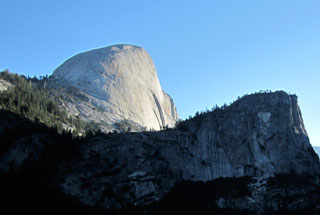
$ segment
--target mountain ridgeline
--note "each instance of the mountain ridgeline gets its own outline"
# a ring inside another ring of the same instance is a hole
[[[14,210],[30,211],[41,214],[44,209],[50,214],[65,211],[76,211],[80,214],[172,214],[181,212],[197,214],[200,210],[203,214],[217,213],[222,214],[319,214],[319,178],[320,166],[318,157],[313,150],[306,135],[296,101],[296,96],[280,92],[274,93],[261,93],[247,96],[226,107],[216,109],[211,112],[200,114],[186,121],[180,122],[177,128],[155,132],[115,133],[106,133],[89,134],[85,137],[74,137],[70,134],[59,134],[55,128],[50,128],[39,122],[33,122],[12,112],[0,111],[0,135],[1,141],[0,168],[3,191],[0,197],[7,206],[19,205]]]
[[[283,91],[254,93],[240,97],[231,104],[200,113],[186,120],[179,120],[173,100],[162,90],[151,58],[143,48],[127,45],[116,45],[79,54],[63,63],[50,77],[32,78],[12,74],[6,71],[0,73],[0,200],[3,209],[10,209],[12,214],[20,213],[47,214],[67,213],[78,214],[244,214],[304,214],[315,215],[320,213],[320,160],[309,142],[296,95],[290,95]]]

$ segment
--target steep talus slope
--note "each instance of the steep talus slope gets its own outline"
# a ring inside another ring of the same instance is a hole
[[[53,162],[46,156],[33,156],[42,153],[34,143],[47,144],[40,139],[36,141],[34,137],[29,140],[19,139],[9,143],[3,152],[0,160],[2,172],[20,168],[24,162],[18,162],[20,155],[15,153],[11,148],[24,150],[26,145],[33,146],[27,150],[24,160],[29,162],[38,158],[43,169],[47,169],[46,165],[51,164],[50,183],[54,184],[60,192],[67,196],[72,197],[86,206],[103,209],[124,208],[131,206],[147,206],[163,199],[176,185],[185,181],[211,181],[223,177],[236,177],[231,180],[230,194],[215,194],[218,199],[214,200],[215,207],[224,208],[248,209],[253,208],[263,211],[267,201],[272,200],[272,204],[278,204],[269,206],[276,211],[282,207],[281,199],[277,201],[277,196],[284,198],[294,198],[300,188],[307,196],[311,194],[312,206],[317,202],[319,179],[315,179],[315,185],[309,184],[310,188],[301,183],[298,189],[264,186],[264,182],[267,178],[276,174],[296,174],[317,176],[320,172],[320,165],[318,157],[309,142],[303,123],[296,96],[287,94],[283,91],[273,93],[262,93],[245,96],[227,107],[217,109],[212,112],[201,114],[189,120],[180,123],[176,129],[169,129],[157,132],[146,132],[115,134],[102,134],[91,136],[78,140],[69,140],[74,148],[77,156],[59,156],[63,151],[63,147],[55,151],[60,162]],[[250,185],[243,184],[245,191],[247,186],[251,187],[243,194],[231,195],[234,189],[232,183],[238,184],[237,178],[244,176],[254,177],[255,182],[249,181]],[[310,207],[300,201],[308,201],[304,196],[299,194],[299,201],[291,205],[291,209]],[[6,125],[10,127],[10,123],[3,123],[2,127]],[[58,141],[64,141],[56,136]],[[4,167],[10,165],[9,169]]]
[[[140,130],[144,128],[158,130],[166,126],[173,127],[178,117],[174,103],[170,96],[162,90],[159,82],[154,64],[150,56],[143,48],[130,45],[115,45],[82,53],[70,58],[54,71],[48,86],[55,87],[60,86],[71,89],[81,95],[80,96],[65,100],[63,105],[72,115],[78,115],[87,122],[92,121],[97,124],[103,130],[108,131],[116,129],[118,124],[125,120],[132,122],[131,130]]]

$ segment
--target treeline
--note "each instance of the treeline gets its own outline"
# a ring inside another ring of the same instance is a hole
[[[59,89],[50,88],[46,88],[47,76],[42,77],[39,79],[35,77],[31,78],[10,73],[7,69],[6,71],[0,72],[0,78],[10,83],[14,86],[7,90],[0,92],[0,109],[4,110],[8,110],[23,116],[35,122],[39,122],[51,127],[56,128],[60,133],[65,130],[70,131],[75,135],[77,135],[87,130],[86,123],[79,119],[68,115],[65,111],[59,108],[59,101],[57,90]]]

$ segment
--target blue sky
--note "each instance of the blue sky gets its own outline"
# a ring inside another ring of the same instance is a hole
[[[144,47],[154,60],[162,87],[172,96],[177,106],[179,114],[183,119],[199,110],[209,109],[216,104],[220,105],[231,102],[243,94],[267,89],[274,90],[282,89],[297,94],[307,130],[313,145],[320,145],[319,115],[320,105],[319,95],[320,89],[320,1],[300,0],[206,0],[191,1],[157,0],[152,1],[130,0],[76,0],[1,0],[0,27],[0,70],[7,68],[12,72],[31,76],[50,75],[54,69],[68,58],[80,52],[119,43],[138,45]]]

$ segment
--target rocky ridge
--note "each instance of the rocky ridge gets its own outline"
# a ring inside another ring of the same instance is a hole
[[[27,166],[29,170],[50,164],[54,168],[50,172],[49,183],[54,184],[63,194],[76,199],[84,205],[91,207],[110,210],[116,208],[120,209],[135,206],[148,206],[160,201],[178,184],[184,181],[199,182],[209,182],[224,177],[239,178],[248,176],[256,180],[247,185],[250,190],[242,196],[235,198],[231,196],[221,196],[214,201],[218,208],[228,208],[232,207],[242,209],[253,208],[263,210],[263,205],[271,199],[272,205],[268,205],[276,211],[282,206],[276,198],[281,195],[298,195],[300,189],[290,189],[289,194],[280,187],[267,190],[265,185],[267,178],[280,174],[316,175],[320,174],[320,165],[318,157],[310,144],[303,122],[296,96],[281,91],[273,93],[262,93],[246,96],[238,100],[229,106],[222,108],[218,108],[211,112],[199,115],[178,125],[176,129],[169,129],[157,132],[144,132],[117,134],[100,134],[93,136],[88,136],[73,144],[73,140],[67,137],[68,148],[61,137],[53,136],[47,144],[46,132],[37,133],[21,128],[25,132],[34,134],[28,140],[22,135],[22,139],[17,139],[17,134],[5,139],[12,142],[6,143],[6,150],[1,150],[0,163],[0,170],[7,172],[12,170],[16,171]],[[5,134],[20,121],[14,120],[8,124],[10,120],[0,118],[4,121],[0,125],[0,135]],[[290,207],[292,209],[309,207],[304,195],[300,195],[301,200],[305,203],[294,202]],[[319,184],[308,188],[304,192],[312,194],[312,202],[316,201],[318,195],[316,189]],[[48,159],[48,153],[52,153],[50,146],[54,147],[60,141],[56,154],[50,155],[55,162]],[[72,155],[62,156],[68,149]],[[47,172],[48,166],[42,167]],[[299,186],[305,186],[301,182]],[[8,125],[6,129],[2,127]]]
[[[171,97],[163,91],[159,82],[154,64],[150,56],[143,48],[130,45],[115,45],[107,47],[93,50],[79,54],[69,59],[56,69],[50,79],[48,86],[54,87],[61,86],[78,95],[64,100],[61,106],[71,114],[75,115],[88,122],[94,122],[101,130],[106,131],[119,130],[119,127],[125,126],[125,130],[136,131],[148,129],[153,129],[158,130],[166,126],[173,127],[178,119],[178,116],[175,105]]]
[[[320,164],[318,158],[309,142],[303,123],[296,95],[289,95],[283,92],[275,93],[251,95],[237,101],[228,107],[199,116],[180,125],[179,129],[154,132],[125,134],[121,136],[111,135],[104,137],[93,137],[80,149],[82,158],[61,169],[59,182],[63,191],[69,195],[75,196],[88,205],[107,208],[118,207],[125,207],[129,205],[147,205],[160,199],[177,183],[184,180],[199,181],[209,181],[222,177],[241,177],[245,176],[260,177],[269,177],[279,173],[318,174],[320,169]]]

